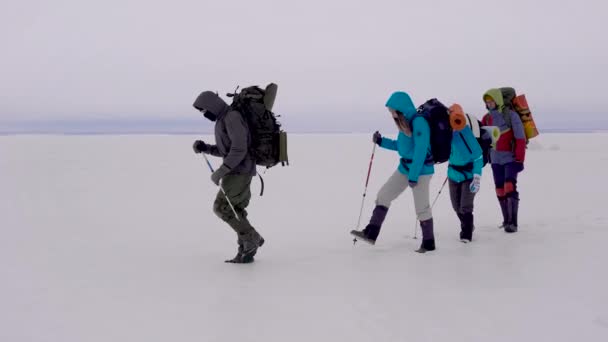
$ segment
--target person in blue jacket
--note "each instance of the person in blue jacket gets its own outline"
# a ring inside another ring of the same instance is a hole
[[[451,202],[454,210],[460,220],[461,226],[460,238],[462,242],[471,242],[474,229],[474,222],[473,211],[475,194],[479,191],[483,164],[483,160],[482,149],[476,138],[480,133],[479,122],[474,117],[472,118],[464,113],[460,105],[454,104],[449,109],[450,121],[453,131],[448,169],[448,176]]]
[[[395,92],[389,98],[386,105],[399,130],[396,140],[384,137],[377,130],[373,135],[373,142],[386,149],[397,151],[401,158],[398,169],[394,172],[381,188],[376,199],[376,204],[368,225],[361,231],[354,230],[350,233],[373,245],[375,243],[392,201],[394,200],[409,187],[412,188],[416,214],[421,226],[423,238],[421,247],[417,251],[421,253],[435,250],[435,244],[432,213],[429,201],[429,187],[431,178],[434,172],[434,166],[430,146],[430,126],[424,117],[416,116],[417,111],[409,95],[404,92]]]

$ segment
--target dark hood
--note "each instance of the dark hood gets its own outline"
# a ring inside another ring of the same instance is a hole
[[[214,121],[225,114],[228,110],[228,106],[215,92],[209,91],[204,91],[198,96],[193,105],[198,111],[205,110],[210,113],[205,113],[205,117],[212,121]]]

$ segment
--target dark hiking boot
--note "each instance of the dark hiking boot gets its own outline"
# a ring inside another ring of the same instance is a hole
[[[471,213],[465,213],[460,215],[462,215],[462,222],[460,236],[461,241],[465,243],[471,242],[474,229],[473,218],[473,214]]]
[[[502,196],[503,197],[498,197],[498,199],[503,217],[503,221],[499,228],[506,228],[510,221],[509,220],[509,215],[507,199],[506,197]]]
[[[416,252],[421,253],[425,253],[428,251],[433,251],[436,249],[435,246],[435,240],[433,239],[429,239],[427,240],[423,240],[421,245],[419,249],[416,250]]]
[[[256,255],[258,248],[262,246],[265,241],[263,237],[254,229],[244,234],[239,234],[237,255],[232,259],[225,261],[231,263],[250,263],[254,261],[254,256]]]
[[[359,239],[372,245],[374,245],[378,236],[380,231],[380,227],[374,225],[368,224],[364,229],[360,231],[354,230],[351,231],[351,234],[357,239]]]
[[[381,229],[382,224],[386,217],[388,211],[387,207],[378,205],[374,209],[369,223],[362,231],[352,230],[351,233],[355,238],[355,242],[357,238],[359,238],[368,243],[374,245]]]
[[[428,251],[432,251],[436,249],[435,244],[434,233],[433,220],[432,218],[425,221],[421,221],[420,224],[422,232],[422,243],[420,247],[416,252],[420,253],[424,253]]]
[[[224,261],[227,263],[250,263],[254,261],[253,255],[245,260],[243,258],[243,245],[239,243],[237,253],[235,257],[231,259]]]
[[[518,231],[518,215],[519,199],[517,193],[513,193],[513,195],[507,198],[507,205],[510,219],[509,223],[507,227],[505,227],[505,232],[510,233],[514,233]]]

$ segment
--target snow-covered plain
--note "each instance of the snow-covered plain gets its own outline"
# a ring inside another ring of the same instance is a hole
[[[193,136],[0,136],[0,342],[159,341],[608,341],[608,211],[607,200],[608,134],[545,134],[532,141],[527,154],[526,169],[520,179],[520,232],[509,236],[496,227],[501,220],[488,166],[484,171],[481,191],[476,200],[476,230],[473,244],[464,245],[458,239],[459,225],[450,205],[447,185],[434,208],[438,251],[422,255],[412,252],[421,241],[412,239],[415,222],[412,197],[409,191],[394,202],[376,247],[353,243],[348,232],[356,226],[372,144],[368,135],[290,135],[290,167],[270,169],[265,175],[266,187],[264,197],[253,196],[250,219],[267,240],[252,265],[233,265],[222,262],[236,252],[235,235],[210,211],[217,188],[212,184],[203,158],[191,151]],[[377,149],[361,226],[370,216],[376,192],[398,164],[397,153]],[[437,194],[447,171],[441,164],[432,181],[431,199]],[[253,192],[259,192],[259,181],[254,180]]]

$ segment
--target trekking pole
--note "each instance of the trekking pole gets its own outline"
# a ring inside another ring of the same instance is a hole
[[[364,206],[364,202],[366,195],[372,166],[375,153],[376,146],[375,142],[374,144],[371,157],[369,163],[368,171],[366,179],[364,191],[361,205],[360,212],[356,228],[358,229],[360,225],[360,221],[362,216],[362,211]]]
[[[364,191],[362,199],[360,211],[358,221],[355,229],[359,229],[363,209],[369,181],[372,166],[375,153],[376,146],[375,142],[374,144],[370,160],[366,179]],[[356,238],[357,237],[353,238],[353,244],[356,244],[357,240]]]
[[[229,205],[237,220],[240,221],[239,215],[237,213],[231,202],[223,188],[221,184],[219,186],[221,191],[225,197]],[[203,156],[209,168],[212,173],[214,172],[214,170],[206,155],[204,153]]]
[[[448,180],[448,177],[446,177],[440,189],[433,202],[431,206],[431,211],[437,201],[439,196],[440,195]],[[416,219],[414,229],[415,234],[414,235],[414,239],[417,239],[417,217]]]

